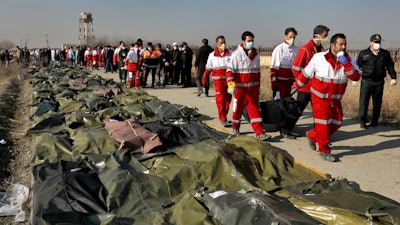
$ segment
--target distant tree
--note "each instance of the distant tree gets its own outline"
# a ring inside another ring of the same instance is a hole
[[[12,41],[8,40],[0,40],[0,48],[7,49],[13,49],[11,48],[15,47],[15,45]]]
[[[109,44],[110,44],[110,39],[106,36],[97,36],[94,41],[94,46],[92,47],[99,46],[103,47],[105,46]]]

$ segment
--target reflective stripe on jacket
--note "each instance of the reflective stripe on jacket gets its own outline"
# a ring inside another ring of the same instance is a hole
[[[298,50],[298,46],[291,46],[284,42],[275,47],[275,48],[272,53],[270,70],[271,72],[271,82],[279,80],[285,81],[288,80],[293,80],[295,79],[293,75],[291,70],[293,62],[294,59],[297,54]]]
[[[233,52],[231,58],[231,62],[228,66],[227,71],[227,82],[234,81],[237,87],[245,87],[260,86],[260,57],[255,48],[252,49],[254,55],[252,59],[247,55],[242,45],[239,45],[237,49]]]
[[[206,69],[204,73],[205,79],[208,79],[209,76],[212,71],[212,79],[215,80],[226,80],[226,71],[231,59],[231,53],[229,50],[225,50],[223,54],[222,55],[220,54],[218,49],[214,49],[216,50],[209,54],[206,65]]]
[[[310,81],[311,83],[310,92],[322,99],[341,99],[344,93],[347,86],[348,78],[355,81],[359,79],[360,77],[359,69],[353,57],[348,56],[349,62],[343,66],[337,61],[329,50],[321,53],[316,53],[309,63],[297,79],[297,84],[299,87],[303,87]]]

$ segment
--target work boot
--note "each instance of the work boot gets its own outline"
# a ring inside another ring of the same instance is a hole
[[[283,138],[292,139],[296,139],[296,136],[291,133],[290,131],[283,128],[281,128],[280,131],[281,136],[285,137]]]
[[[240,134],[240,133],[239,129],[233,129],[232,131],[234,136],[239,136]]]
[[[225,120],[221,122],[221,125],[225,127],[228,127],[232,125],[231,121],[230,121]]]
[[[263,141],[267,141],[271,139],[272,137],[271,136],[264,133],[261,134],[256,136],[257,140]]]
[[[308,132],[306,132],[306,136],[308,140],[309,148],[310,146],[311,150],[316,151],[316,143],[312,141],[308,134]]]
[[[319,154],[325,161],[334,162],[336,161],[336,157],[329,153],[321,152]]]
[[[369,126],[370,127],[377,127],[378,125],[378,123],[376,122],[371,122]]]
[[[368,127],[364,122],[360,122],[360,128],[364,129],[368,129]]]

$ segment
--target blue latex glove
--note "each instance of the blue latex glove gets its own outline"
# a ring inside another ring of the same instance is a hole
[[[348,62],[348,60],[346,56],[344,55],[342,55],[338,57],[338,61],[343,65],[347,64]]]

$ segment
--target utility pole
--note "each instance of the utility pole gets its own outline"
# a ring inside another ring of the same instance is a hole
[[[46,45],[48,49],[49,47],[48,34],[45,34],[46,38]]]

